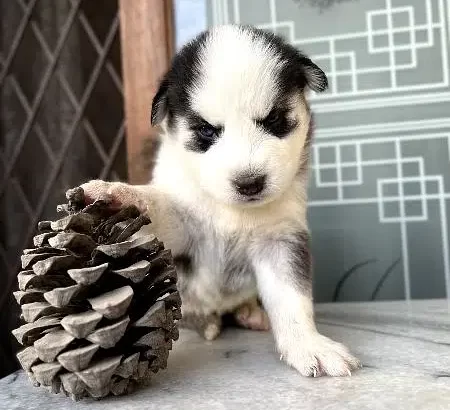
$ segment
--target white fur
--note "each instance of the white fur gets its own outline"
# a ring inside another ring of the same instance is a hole
[[[350,354],[345,346],[319,334],[314,323],[312,299],[309,294],[300,292],[291,285],[289,277],[292,273],[288,262],[288,256],[283,249],[274,246],[271,253],[261,253],[256,249],[256,259],[259,291],[270,317],[274,334],[281,357],[289,364],[298,370],[302,375],[316,377],[322,375],[340,376],[345,375],[351,375],[351,370],[359,367],[359,362]]]
[[[244,30],[235,27],[225,26],[214,30],[203,51],[200,60],[200,78],[191,91],[194,110],[210,123],[223,125],[224,131],[219,140],[205,153],[191,152],[184,147],[192,134],[184,120],[178,120],[176,130],[170,133],[164,120],[162,144],[154,171],[152,185],[139,186],[93,181],[83,186],[90,197],[111,194],[123,204],[136,204],[149,213],[152,220],[151,228],[173,253],[184,252],[194,231],[183,215],[193,215],[196,227],[208,245],[197,252],[202,263],[191,282],[180,273],[180,286],[189,286],[182,296],[184,312],[218,313],[233,310],[259,292],[267,309],[279,350],[287,362],[306,375],[346,375],[359,364],[343,346],[317,333],[313,318],[312,298],[309,292],[292,285],[293,274],[288,252],[273,239],[307,229],[306,212],[306,180],[297,176],[310,121],[309,113],[302,93],[292,98],[292,114],[299,124],[290,135],[282,139],[269,136],[255,124],[254,119],[266,116],[272,107],[276,86],[274,79],[280,66],[284,64],[272,49],[258,42]],[[223,277],[221,260],[226,242],[229,238],[236,238],[236,250],[248,249],[256,275],[244,280],[234,294],[224,295],[220,288]],[[250,170],[267,173],[268,185],[264,198],[260,202],[250,204],[242,202],[236,194],[231,181],[235,175]]]

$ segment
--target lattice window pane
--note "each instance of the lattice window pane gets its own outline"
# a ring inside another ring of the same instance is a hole
[[[0,221],[0,287],[9,290],[14,283],[21,250],[29,244],[38,220],[54,217],[56,204],[63,200],[63,190],[92,178],[126,179],[126,161],[118,9],[118,1],[60,0],[0,0]],[[0,292],[0,311],[4,305],[6,295]]]

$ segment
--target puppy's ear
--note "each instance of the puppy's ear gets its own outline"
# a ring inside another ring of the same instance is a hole
[[[160,124],[166,115],[168,108],[167,103],[168,85],[168,81],[166,76],[161,82],[158,90],[154,98],[152,103],[151,114],[151,125],[155,126]]]
[[[309,58],[302,56],[303,71],[306,78],[306,85],[311,89],[316,92],[322,92],[326,90],[328,86],[328,82],[327,78],[325,74],[317,65],[312,62]]]

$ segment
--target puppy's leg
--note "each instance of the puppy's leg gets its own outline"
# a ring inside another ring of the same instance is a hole
[[[359,361],[350,354],[346,347],[318,333],[314,321],[312,294],[311,264],[309,254],[309,238],[307,232],[302,232],[296,235],[281,239],[258,244],[254,250],[254,260],[259,291],[269,315],[274,334],[281,357],[290,365],[297,369],[302,375],[315,377],[323,375],[338,376],[344,376],[351,375],[351,371],[360,367]]]
[[[270,325],[269,318],[266,312],[263,308],[258,302],[257,298],[254,298],[238,307],[234,312],[234,318],[237,324],[245,328],[256,330],[270,330]]]

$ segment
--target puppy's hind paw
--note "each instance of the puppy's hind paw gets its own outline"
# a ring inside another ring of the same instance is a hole
[[[206,326],[203,330],[203,336],[206,340],[210,341],[214,340],[218,337],[221,332],[221,328],[219,324],[217,323],[210,323],[206,325]]]
[[[201,336],[206,340],[211,341],[217,338],[220,334],[222,330],[222,319],[220,315],[213,313],[214,314],[205,315],[188,312],[183,312],[182,319],[178,322],[180,327],[189,329],[194,330]]]
[[[265,310],[260,306],[256,300],[253,300],[240,306],[234,313],[234,318],[237,324],[242,327],[249,329],[256,330],[270,330],[270,323],[269,318]]]

